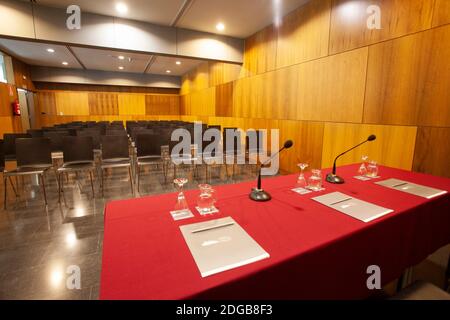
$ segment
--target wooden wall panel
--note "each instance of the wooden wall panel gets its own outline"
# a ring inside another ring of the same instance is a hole
[[[215,87],[215,115],[222,117],[231,117],[233,114],[233,96],[234,82],[227,82],[229,83],[219,85]]]
[[[246,71],[240,76],[250,76],[276,69],[277,40],[278,33],[276,28],[272,25],[258,32],[245,40],[245,51],[243,69]]]
[[[311,1],[284,17],[282,24],[279,28],[279,33],[277,45],[277,68],[291,65],[328,55],[329,26],[330,20],[331,0],[318,0]]]
[[[124,94],[120,93],[122,94],[118,94],[119,115],[145,115],[146,111],[145,108],[145,96],[141,94]]]
[[[419,127],[418,129],[416,145],[414,157],[413,169],[417,171],[450,178],[450,128]]]
[[[211,87],[200,91],[196,91],[190,94],[190,98],[191,110],[189,114],[192,115],[215,116],[215,88]]]
[[[58,115],[76,115],[78,116],[89,115],[89,109],[88,94],[84,92],[74,92],[57,91],[55,94],[56,109]]]
[[[439,26],[450,23],[450,1],[448,0],[436,0],[435,4],[433,20],[433,26]]]
[[[146,115],[176,115],[180,114],[179,103],[179,97],[176,95],[146,95],[145,97],[146,111]]]
[[[228,63],[216,62],[208,62],[209,74],[209,87],[211,87],[219,85],[233,81],[239,78],[242,67],[241,65]]]
[[[363,113],[364,96],[368,48],[362,48],[356,50],[302,64],[299,67],[297,119],[302,120],[312,120],[346,122],[361,122]]]
[[[0,116],[12,116],[12,109],[11,104],[14,100],[18,98],[17,93],[16,87],[15,86],[3,83],[0,83]]]
[[[15,85],[19,88],[30,90],[35,90],[34,85],[31,79],[31,74],[28,65],[14,58],[12,58],[14,77]]]
[[[36,94],[37,96],[39,112],[36,114],[55,115],[57,114],[56,105],[56,101],[55,92],[49,91],[40,91]]]
[[[369,56],[367,84],[364,114],[364,122],[371,123],[433,126],[450,126],[450,110],[449,106],[450,98],[450,26],[445,26],[409,36],[371,46]]]
[[[188,94],[184,95],[182,95],[181,94],[179,103],[180,105],[180,115],[185,115],[190,114],[190,109],[191,111],[190,104],[190,95]]]
[[[102,93],[88,92],[89,106],[89,115],[119,115],[118,99],[118,95],[115,93]]]
[[[431,28],[434,0],[355,0],[334,0],[331,17],[330,54],[341,52],[387,40]],[[367,28],[367,21],[370,15],[366,11],[370,5],[378,5],[381,10],[381,30]]]
[[[3,139],[3,135],[6,133],[12,133],[14,132],[13,121],[12,116],[0,116],[0,139]]]
[[[325,123],[323,147],[322,152],[322,167],[327,168],[332,166],[334,158],[340,153],[365,140],[371,134],[377,135],[377,140],[366,144],[345,155],[338,160],[338,165],[357,163],[361,161],[362,155],[368,155],[370,159],[387,166],[409,170],[411,170],[413,161],[417,127],[401,126],[367,125],[363,124]]]
[[[284,120],[286,121],[277,121],[279,122],[277,126],[280,131],[280,146],[288,139],[292,140],[294,144],[293,148],[286,151],[280,158],[280,166],[284,171],[291,172],[299,172],[297,164],[304,161],[310,165],[310,169],[317,168],[321,168],[322,148],[324,125],[324,123],[300,121]]]
[[[128,86],[106,85],[79,84],[65,83],[38,82],[37,82],[34,81],[35,89],[39,91],[78,91],[95,92],[128,93],[160,94],[179,94],[179,89],[175,88],[166,88],[144,87]]]

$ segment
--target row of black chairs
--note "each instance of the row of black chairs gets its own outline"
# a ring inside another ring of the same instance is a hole
[[[0,152],[0,163],[3,174],[4,182],[4,206],[6,210],[7,196],[7,180],[9,180],[16,195],[17,193],[10,178],[16,176],[37,175],[40,180],[45,202],[47,206],[46,183],[46,173],[53,170],[57,179],[58,189],[58,198],[60,203],[64,189],[62,176],[71,173],[85,172],[89,174],[93,198],[95,195],[93,177],[97,168],[95,163],[94,154],[94,145],[92,137],[72,136],[65,136],[63,139],[63,149],[64,158],[62,166],[55,168],[53,164],[51,142],[49,138],[19,138],[15,140],[17,168],[13,170],[5,170],[5,157]],[[101,188],[103,194],[104,186],[103,171],[108,168],[121,167],[128,167],[132,193],[134,192],[132,175],[131,170],[131,159],[129,155],[128,140],[127,136],[103,136],[101,143],[102,148],[101,156],[102,160],[100,165],[101,175]]]

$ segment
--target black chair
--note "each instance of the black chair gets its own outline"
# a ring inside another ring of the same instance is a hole
[[[69,136],[71,134],[67,131],[47,131],[45,132],[44,133],[44,137],[50,139],[51,143],[52,152],[62,152],[63,148],[63,139],[65,136]]]
[[[31,137],[35,138],[36,137],[43,137],[43,132],[44,134],[43,130],[39,129],[29,129],[28,131],[27,129],[27,134]]]
[[[107,136],[126,136],[127,138],[127,133],[123,128],[117,127],[110,127],[106,129],[105,134]]]
[[[95,128],[87,128],[89,129],[85,129],[77,131],[77,136],[84,137],[92,137],[94,150],[100,150],[100,146],[101,132],[99,129]]]
[[[3,144],[4,144],[3,140],[0,140],[0,170],[2,174],[4,174],[5,168],[5,160],[3,148]],[[17,193],[13,183],[12,184],[12,180],[10,178],[6,179],[4,178],[4,187],[6,191],[7,186],[7,182],[6,180],[9,180],[12,188],[17,198]],[[6,198],[4,202],[6,205]]]
[[[177,176],[177,166],[182,165],[187,165],[193,167],[190,169],[196,172],[196,163],[197,159],[195,156],[195,146],[193,150],[191,145],[190,144],[189,152],[185,153],[181,149],[179,153],[175,153],[174,150],[175,146],[180,143],[181,139],[180,141],[174,141],[170,140],[169,143],[169,158],[173,165],[173,174],[175,179]]]
[[[41,180],[45,203],[47,205],[47,201],[45,185],[45,175],[46,171],[52,168],[51,145],[50,139],[46,138],[21,138],[16,140],[16,148],[17,168],[14,170],[4,172],[4,185],[6,185],[6,178],[14,176],[38,175]],[[5,187],[5,195],[4,197],[5,201],[4,205],[6,210],[7,189]]]
[[[25,138],[31,138],[31,136],[27,134],[19,133],[20,134],[12,133],[14,134],[5,133],[4,136],[4,144],[3,149],[4,147],[4,153],[5,161],[15,161],[16,159],[16,139]]]
[[[159,135],[151,134],[140,134],[136,136],[136,159],[137,177],[138,193],[140,190],[140,179],[141,167],[151,165],[158,164],[162,164],[164,175],[166,179],[166,171],[164,159],[163,160],[161,149],[163,143]]]
[[[132,193],[134,194],[134,190],[133,185],[131,160],[129,152],[128,137],[123,135],[121,136],[103,136],[101,141],[102,155],[102,160],[100,168],[101,170],[101,182],[102,196],[104,196],[104,170],[111,168],[120,168],[127,167],[129,172],[129,176],[131,188]]]
[[[93,178],[93,173],[95,172],[94,151],[93,138],[90,136],[75,136],[77,137],[68,136],[63,138],[63,148],[64,162],[62,166],[57,170],[58,174],[59,192],[59,203],[61,199],[61,192],[63,192],[63,179],[61,179],[62,174],[85,172],[89,172],[93,198],[95,197]]]

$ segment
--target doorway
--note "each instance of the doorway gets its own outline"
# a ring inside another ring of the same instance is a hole
[[[22,129],[24,133],[28,130],[33,128],[34,120],[34,96],[33,92],[21,89],[18,89],[18,95],[21,113],[21,119]]]

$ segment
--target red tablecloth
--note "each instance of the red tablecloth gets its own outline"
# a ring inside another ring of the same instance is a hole
[[[382,283],[386,284],[399,276],[405,268],[418,263],[437,249],[450,242],[450,194],[446,194],[430,200],[380,186],[373,183],[388,178],[396,178],[450,191],[450,179],[421,174],[385,167],[380,168],[380,179],[365,182],[354,179],[357,169],[356,164],[339,168],[339,174],[346,179],[346,184],[340,185],[325,184],[326,190],[301,196],[289,190],[295,185],[297,175],[268,178],[263,181],[264,188],[272,194],[272,201],[264,203],[253,202],[247,196],[254,182],[227,185],[216,187],[220,214],[207,218],[201,217],[194,211],[198,190],[187,191],[186,196],[196,217],[175,222],[168,212],[173,209],[176,197],[174,193],[128,200],[110,202],[106,207],[100,299],[182,299],[197,298],[218,299],[359,299],[371,295],[366,285],[367,275],[366,270],[369,265],[380,265]],[[202,278],[179,229],[182,225],[231,215],[269,254],[271,258],[208,277]],[[309,198],[335,191],[339,191],[363,200],[395,210],[396,211],[367,224],[317,203]]]

